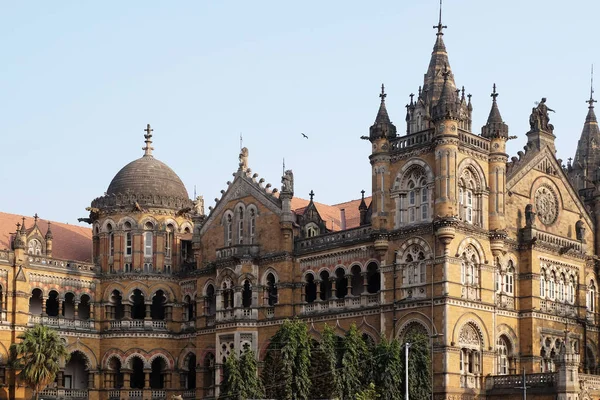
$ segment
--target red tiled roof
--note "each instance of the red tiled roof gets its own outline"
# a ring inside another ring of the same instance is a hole
[[[358,208],[362,199],[359,199],[333,205],[328,205],[316,202],[314,203],[321,217],[325,222],[328,229],[335,231],[341,230],[341,209],[345,209],[346,221],[346,228],[349,229],[359,226],[360,222],[360,214]],[[294,197],[293,196],[291,203],[291,209],[297,214],[303,214],[303,213],[310,202],[310,200]],[[371,197],[366,197],[365,202],[368,208],[371,201]]]
[[[92,231],[90,228],[50,221],[53,238],[52,246],[54,258],[77,261],[87,262],[91,262],[92,244]],[[11,249],[11,240],[16,230],[16,224],[22,222],[22,216],[0,212],[0,249]],[[37,224],[41,232],[45,235],[48,225],[48,220],[38,219]],[[25,217],[25,223],[28,233],[34,225],[34,218],[30,217]]]

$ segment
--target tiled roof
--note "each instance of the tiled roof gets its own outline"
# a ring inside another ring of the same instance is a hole
[[[92,231],[90,228],[50,221],[53,238],[53,258],[86,262],[91,262],[92,244]],[[22,222],[22,216],[0,212],[0,249],[10,249],[12,237],[16,230],[16,224]],[[48,220],[38,219],[37,224],[41,232],[45,235],[48,225]],[[34,225],[34,218],[30,217],[25,217],[25,223],[28,233]]]
[[[335,231],[341,230],[341,209],[345,209],[346,221],[346,228],[349,229],[359,226],[360,222],[360,214],[358,208],[362,199],[359,199],[333,205],[328,205],[316,202],[314,203],[321,217],[325,222],[328,229]],[[301,215],[304,211],[310,202],[310,200],[294,197],[292,198],[291,207],[292,211]],[[365,201],[368,207],[371,201],[371,197],[365,197]]]

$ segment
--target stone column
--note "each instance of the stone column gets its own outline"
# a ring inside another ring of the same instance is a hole
[[[94,320],[95,313],[94,311],[95,307],[95,303],[90,302],[89,307],[89,318],[90,320]],[[114,317],[114,308],[113,310],[113,319]]]
[[[361,275],[363,279],[363,294],[367,294],[368,292],[368,272],[361,272]]]
[[[47,306],[47,301],[48,297],[46,296],[42,296],[41,299],[41,316],[47,316],[47,309],[46,304]]]
[[[57,298],[58,308],[58,317],[59,317],[63,316],[64,306],[64,299],[63,299],[59,297]]]
[[[123,374],[123,389],[130,389],[131,387],[131,374],[134,372],[130,369],[128,369],[122,368],[121,370]],[[115,382],[116,380],[116,375],[115,377]]]
[[[93,389],[95,385],[94,384],[94,372],[89,372],[88,375],[88,389]]]
[[[79,301],[75,301],[74,304],[74,319],[78,319],[78,308],[80,303]]]
[[[300,287],[301,291],[300,296],[301,294],[301,303],[305,303],[306,301],[306,296],[305,292],[306,288],[306,283],[304,282],[302,282]]]
[[[59,388],[63,388],[64,386],[64,370],[60,370],[57,374],[56,378],[57,382],[57,387]]]
[[[316,286],[316,301],[321,301],[321,280],[315,280],[314,282]]]
[[[147,320],[151,319],[151,303],[146,303],[145,306],[145,318],[143,318]]]
[[[132,305],[130,304],[124,304],[124,319],[131,319],[131,311]]]
[[[335,276],[331,276],[330,275],[329,280],[331,291],[331,295],[330,299],[337,299],[336,293],[337,285],[335,284],[336,280],[336,278]]]
[[[353,275],[351,274],[346,274],[345,276],[347,280],[347,296],[352,296],[352,279]]]
[[[149,389],[150,387],[150,382],[151,370],[145,369],[144,370],[144,389]]]

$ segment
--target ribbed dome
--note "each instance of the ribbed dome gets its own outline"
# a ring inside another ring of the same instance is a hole
[[[188,193],[182,181],[172,169],[162,162],[150,155],[146,155],[129,163],[118,172],[111,182],[107,191],[107,195],[128,194],[162,196],[172,196],[176,198],[189,199]]]

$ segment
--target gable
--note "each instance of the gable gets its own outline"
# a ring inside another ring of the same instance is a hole
[[[544,147],[542,150],[529,159],[525,158],[519,161],[518,169],[511,171],[513,173],[508,177],[506,185],[508,193],[513,192],[533,200],[534,196],[533,191],[543,184],[543,178],[552,183],[550,186],[554,185],[554,189],[550,191],[560,198],[560,204],[564,210],[581,215],[581,217],[592,230],[594,226],[588,211],[576,192],[566,174],[548,147]]]
[[[212,209],[200,228],[200,235],[203,235],[215,221],[220,222],[223,213],[228,209],[228,205],[236,200],[247,197],[251,197],[255,199],[261,204],[276,215],[281,215],[282,211],[281,202],[276,196],[260,183],[254,179],[248,177],[246,173],[238,171],[234,180],[229,186],[227,190],[219,200],[214,208]]]

